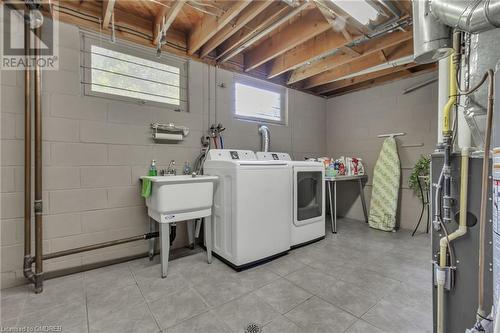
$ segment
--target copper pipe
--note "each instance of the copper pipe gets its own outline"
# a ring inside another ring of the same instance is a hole
[[[42,244],[43,240],[42,227],[43,218],[42,187],[42,121],[41,98],[41,85],[42,76],[41,69],[38,63],[40,56],[39,52],[40,46],[40,40],[42,31],[40,26],[35,32],[37,37],[35,40],[35,72],[34,91],[35,133],[34,131],[35,139],[35,200],[34,204],[35,218],[35,292],[38,293],[42,292],[43,288],[43,266],[42,255],[43,251]]]
[[[482,186],[480,210],[479,231],[479,252],[478,275],[478,309],[477,313],[479,322],[487,316],[484,309],[484,287],[485,255],[485,237],[486,225],[487,207],[489,192],[489,176],[490,172],[489,168],[491,136],[493,115],[494,85],[494,73],[491,69],[487,71],[488,79],[488,92],[487,113],[487,117],[485,138],[482,173]]]
[[[23,272],[25,277],[32,280],[33,274],[31,266],[32,265],[31,246],[31,214],[32,210],[31,203],[31,70],[29,66],[25,66],[25,74],[25,127],[24,131],[25,135],[24,160],[24,240],[24,253]],[[25,21],[24,28],[24,44],[26,63],[29,63],[30,51],[30,23]]]
[[[52,253],[46,254],[42,256],[43,260],[46,260],[60,257],[94,250],[123,244],[140,240],[145,240],[153,238],[159,237],[159,232],[154,232],[145,234],[121,239],[109,241],[91,245],[76,248],[67,250],[64,250]]]

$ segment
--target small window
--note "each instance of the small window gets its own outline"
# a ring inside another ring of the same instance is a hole
[[[246,120],[284,124],[286,123],[286,88],[281,86],[255,79],[237,75],[234,80],[234,109],[235,117]]]
[[[187,78],[186,61],[169,57],[165,54],[158,58],[154,55],[155,51],[127,45],[100,40],[84,35],[83,40],[84,68],[84,86],[85,94],[123,100],[134,101],[142,103],[167,105],[177,110],[187,110]]]

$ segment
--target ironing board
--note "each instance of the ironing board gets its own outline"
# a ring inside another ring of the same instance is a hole
[[[384,140],[381,151],[374,168],[372,193],[369,217],[368,220],[370,227],[386,231],[394,231],[396,224],[396,217],[400,180],[401,173],[400,162],[398,154],[396,141],[393,136]]]

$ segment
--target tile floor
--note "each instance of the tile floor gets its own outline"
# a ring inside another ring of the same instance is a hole
[[[219,333],[244,332],[247,325],[253,323],[263,326],[262,333],[302,333],[319,332],[376,333],[383,332],[414,333],[432,332],[430,249],[430,237],[426,235],[410,236],[409,232],[386,233],[369,229],[364,222],[341,219],[337,235],[328,232],[325,240],[292,251],[285,256],[256,268],[237,273],[216,259],[208,266],[204,252],[171,261],[168,278],[161,280],[158,262],[150,263],[147,258],[47,281],[43,293],[35,296],[26,285],[1,291],[2,326],[62,325],[62,332],[118,332]]]

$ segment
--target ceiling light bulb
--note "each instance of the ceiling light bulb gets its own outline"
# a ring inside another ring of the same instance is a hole
[[[30,10],[29,14],[30,18],[30,27],[31,29],[35,29],[39,28],[43,25],[44,19],[43,15],[39,10],[35,9],[31,10]]]
[[[331,0],[333,3],[359,22],[364,25],[368,24],[370,21],[376,19],[379,13],[377,10],[364,0]]]

